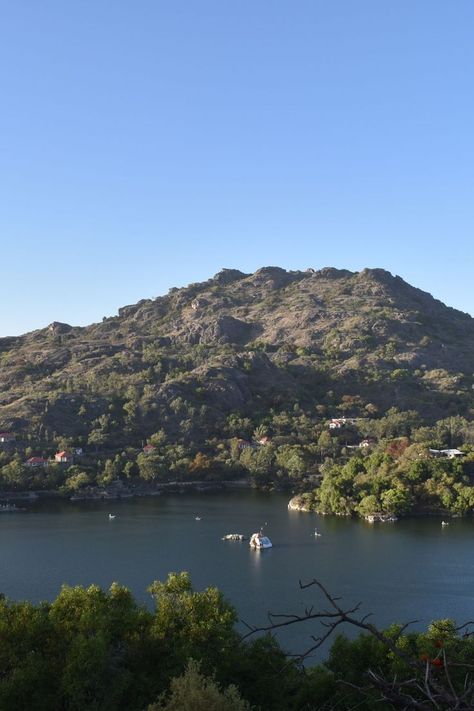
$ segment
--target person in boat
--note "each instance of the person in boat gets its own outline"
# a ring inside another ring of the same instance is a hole
[[[249,544],[251,548],[258,549],[268,548],[272,547],[272,543],[268,537],[264,535],[262,529],[258,533],[254,533],[251,537]]]

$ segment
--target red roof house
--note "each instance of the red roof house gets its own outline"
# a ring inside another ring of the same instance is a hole
[[[30,457],[25,463],[26,466],[33,467],[44,467],[48,464],[47,460],[42,457]]]
[[[61,451],[55,454],[55,461],[61,463],[73,463],[73,455],[68,452],[64,451]]]

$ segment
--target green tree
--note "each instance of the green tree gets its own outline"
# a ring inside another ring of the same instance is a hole
[[[181,676],[171,680],[170,694],[163,694],[156,704],[150,706],[147,711],[250,711],[251,707],[246,701],[242,699],[236,687],[232,685],[222,690],[213,678],[204,676],[200,671],[200,664],[192,660],[188,663],[185,673]]]
[[[149,453],[140,453],[137,458],[137,463],[140,477],[146,481],[165,480],[170,467],[165,456],[158,451],[153,451]]]
[[[398,485],[383,492],[381,496],[382,509],[386,512],[393,515],[400,515],[410,511],[414,503],[412,494],[409,488]]]
[[[268,430],[266,426],[262,424],[260,424],[254,429],[253,434],[253,438],[257,441],[268,435]]]
[[[321,461],[323,461],[324,457],[330,455],[334,450],[334,444],[333,439],[328,431],[324,430],[319,436],[317,444],[319,449]]]
[[[169,641],[171,645],[170,653],[181,666],[188,658],[205,659],[206,673],[211,671],[218,664],[220,659],[237,640],[234,624],[237,620],[235,610],[225,600],[218,588],[210,587],[201,592],[193,591],[189,573],[169,573],[166,582],[156,581],[148,588],[155,602],[155,612],[153,626],[153,633],[159,639]]]
[[[68,477],[65,483],[67,490],[71,492],[76,492],[82,488],[90,484],[90,479],[89,475],[85,472],[78,472]]]
[[[156,447],[160,447],[166,444],[167,440],[167,436],[163,429],[161,429],[149,437],[148,443]]]
[[[379,501],[375,495],[371,494],[363,497],[357,506],[357,511],[360,516],[364,517],[375,513],[380,510],[380,505]]]

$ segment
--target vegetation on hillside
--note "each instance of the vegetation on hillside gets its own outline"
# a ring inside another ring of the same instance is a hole
[[[392,409],[384,417],[360,419],[331,430],[328,420],[297,409],[290,412],[270,413],[255,428],[251,419],[233,415],[226,420],[227,439],[210,441],[203,451],[196,451],[181,444],[169,444],[163,430],[151,436],[146,450],[129,447],[112,455],[92,451],[77,455],[73,463],[59,463],[50,458],[47,466],[31,467],[25,458],[32,453],[32,449],[21,450],[16,441],[0,452],[0,491],[13,498],[16,491],[57,491],[68,497],[98,497],[105,495],[145,494],[164,486],[196,485],[210,487],[234,480],[244,480],[254,487],[286,489],[301,492],[298,501],[301,507],[324,513],[370,515],[376,512],[398,516],[412,512],[466,515],[474,511],[474,424],[459,416],[440,420],[429,427],[423,424],[415,411],[401,413]],[[433,451],[448,447],[459,448],[461,455],[451,458],[436,455]]]
[[[461,417],[439,421],[432,427],[409,428],[406,420],[406,434],[398,437],[382,438],[377,441],[363,440],[363,446],[350,449],[344,446],[338,456],[327,457],[321,467],[317,487],[299,497],[299,505],[304,509],[341,515],[357,514],[363,518],[377,513],[396,517],[413,512],[422,513],[444,513],[450,515],[465,515],[474,512],[474,448],[471,443],[474,432],[473,425]],[[438,455],[447,440],[460,447],[459,454],[451,457]],[[332,444],[332,438],[327,439],[327,448]],[[377,422],[382,424],[384,418]]]
[[[470,486],[472,444],[474,320],[382,270],[350,271],[330,269],[291,272],[268,266],[251,275],[227,269],[205,282],[171,290],[168,295],[122,308],[117,316],[81,329],[58,323],[20,337],[0,339],[0,429],[14,434],[14,440],[0,445],[0,491],[55,490],[70,496],[85,496],[111,486],[143,491],[169,482],[218,482],[246,477],[255,486],[312,490],[325,479],[314,499],[323,510],[366,512],[373,503],[382,510],[446,510],[454,513],[472,510]],[[462,447],[467,455],[462,463],[430,462],[425,448]],[[349,417],[352,422],[335,433],[327,428],[331,418]],[[24,466],[31,455],[49,459],[47,467]],[[73,462],[53,462],[56,451],[75,453]],[[372,438],[366,454],[354,450],[364,437]],[[409,437],[406,454],[392,440]],[[425,464],[408,462],[418,456]]]

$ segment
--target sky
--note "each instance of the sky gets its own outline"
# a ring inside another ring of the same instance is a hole
[[[270,264],[290,269],[383,267],[453,306],[474,315],[473,265],[474,187],[474,3],[470,0],[238,0],[20,0],[0,0],[0,336],[15,335],[59,321],[81,326],[115,314],[120,306],[166,293],[169,288],[207,279],[224,267],[250,272]]]

